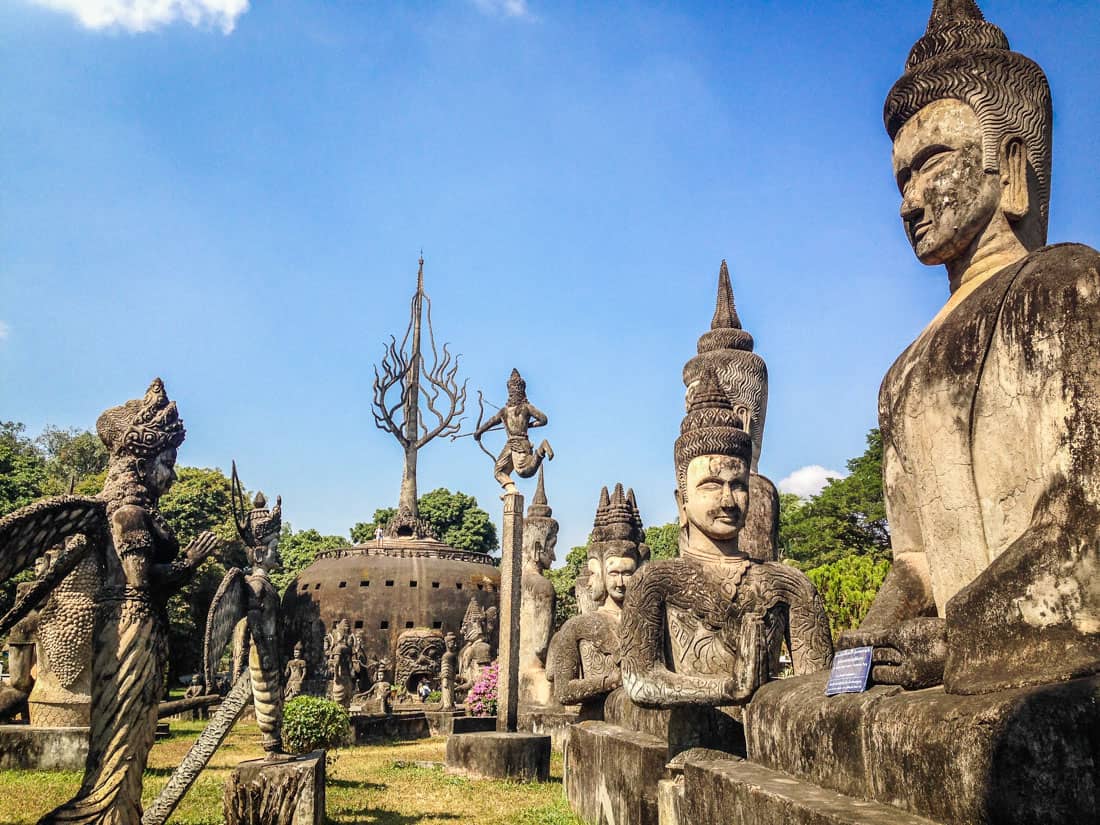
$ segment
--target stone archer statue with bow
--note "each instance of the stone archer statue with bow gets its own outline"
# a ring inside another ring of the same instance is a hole
[[[517,490],[510,473],[514,472],[523,478],[530,478],[538,471],[543,459],[552,460],[554,456],[551,446],[545,438],[535,449],[528,436],[529,429],[544,426],[549,422],[547,416],[527,400],[526,383],[517,369],[513,369],[507,383],[508,397],[507,403],[482,424],[481,419],[484,412],[483,397],[479,391],[479,404],[482,410],[477,427],[471,434],[484,452],[494,459],[494,476],[506,493],[513,493]],[[507,434],[507,440],[499,455],[494,457],[481,443],[482,435],[501,426]]]

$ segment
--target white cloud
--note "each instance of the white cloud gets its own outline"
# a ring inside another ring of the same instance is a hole
[[[0,341],[6,340],[9,337],[10,329],[9,325],[5,321],[0,321]]]
[[[489,15],[523,19],[534,19],[526,0],[473,0],[474,5],[482,12]]]
[[[237,19],[249,9],[249,0],[31,0],[40,6],[71,14],[86,28],[97,30],[109,28],[119,28],[132,32],[146,32],[174,22],[183,21],[195,27],[210,25],[219,27],[225,35],[231,33],[235,27]]]
[[[792,493],[804,498],[808,498],[819,493],[826,485],[828,479],[839,479],[847,476],[845,472],[828,469],[820,465],[810,465],[796,470],[779,482],[778,487],[779,491],[785,493]]]

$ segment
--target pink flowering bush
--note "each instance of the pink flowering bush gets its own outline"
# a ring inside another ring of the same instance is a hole
[[[499,672],[498,662],[494,662],[490,665],[482,668],[481,677],[472,687],[466,697],[466,710],[471,716],[482,717],[494,716],[497,712],[497,687]]]

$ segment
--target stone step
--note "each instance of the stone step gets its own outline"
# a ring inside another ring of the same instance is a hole
[[[852,798],[747,761],[717,760],[688,762],[684,768],[683,821],[696,825],[937,825],[930,820],[919,817],[889,805]]]

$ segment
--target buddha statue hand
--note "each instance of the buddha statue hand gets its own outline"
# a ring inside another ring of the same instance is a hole
[[[947,653],[946,622],[942,619],[933,617],[922,617],[903,621],[889,628],[860,629],[842,633],[837,644],[838,651],[863,646],[873,646],[871,678],[878,684],[898,685],[910,690],[930,687],[942,684]]]
[[[754,614],[746,614],[741,621],[737,644],[739,668],[734,678],[724,680],[723,693],[732,704],[743,704],[749,701],[757,689],[768,680],[768,657],[767,637],[763,618]]]

